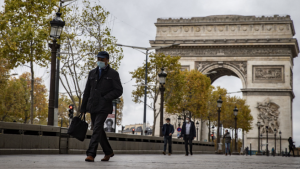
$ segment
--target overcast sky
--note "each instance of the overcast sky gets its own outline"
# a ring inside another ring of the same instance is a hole
[[[290,15],[293,21],[297,34],[300,27],[300,0],[246,0],[185,0],[153,0],[149,1],[143,0],[101,0],[100,4],[116,18],[113,29],[112,34],[118,39],[118,43],[137,46],[149,46],[149,40],[155,40],[156,29],[154,25],[158,18],[165,17],[179,18],[180,17],[186,18],[213,15],[226,15],[235,14],[240,15],[273,16],[274,14],[285,15]],[[134,81],[124,84],[124,99],[125,103],[123,113],[123,125],[137,123],[142,123],[143,117],[143,104],[136,104],[131,101],[131,92],[134,88]],[[128,72],[132,71],[142,64],[145,60],[145,55],[133,49],[123,48],[125,57],[122,61],[119,71],[123,83],[128,81],[132,78]],[[296,57],[294,65],[294,90],[296,97],[293,104],[294,112],[293,110],[294,137],[297,146],[300,146],[300,125],[298,122],[300,119],[300,103],[299,105],[300,90],[298,86],[300,85],[300,59]],[[225,76],[215,81],[213,85],[225,88],[230,92],[235,91],[239,91],[242,87],[241,81],[238,78]],[[36,76],[43,76],[47,86],[49,86],[49,75],[46,71],[36,68]],[[147,119],[151,124],[153,120],[153,114],[151,110],[147,108]],[[19,73],[30,70],[25,67],[14,70]],[[299,33],[294,37],[300,40]],[[0,6],[2,6],[4,0],[0,0]],[[59,91],[63,92],[62,86]]]

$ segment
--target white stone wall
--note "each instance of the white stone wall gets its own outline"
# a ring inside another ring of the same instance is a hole
[[[280,111],[279,119],[278,119],[280,126],[277,130],[282,132],[282,139],[286,140],[281,142],[283,145],[288,148],[288,144],[287,139],[292,136],[292,130],[291,106],[290,108],[291,98],[288,96],[258,96],[260,97],[254,96],[247,96],[246,103],[250,106],[251,112],[251,113],[254,118],[252,125],[252,129],[249,133],[245,134],[245,146],[249,146],[251,142],[253,149],[257,150],[257,146],[258,142],[257,140],[258,134],[257,120],[257,116],[259,112],[256,107],[257,107],[257,102],[262,102],[266,99],[268,98],[273,102],[277,103],[280,107],[279,111]],[[270,148],[274,147],[274,134],[268,134],[269,140],[269,150],[271,150]],[[265,138],[267,134],[263,134],[263,144],[265,144],[266,140]],[[277,138],[279,139],[279,135],[277,131]],[[277,144],[279,145],[279,140],[278,140]],[[276,149],[279,150],[279,148]]]

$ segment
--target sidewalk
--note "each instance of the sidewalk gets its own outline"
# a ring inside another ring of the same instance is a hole
[[[246,169],[255,168],[263,169],[267,168],[284,169],[292,169],[300,168],[300,158],[290,157],[281,157],[249,156],[235,156],[213,155],[196,155],[190,156],[178,155],[180,154],[169,156],[165,155],[133,155],[117,154],[108,162],[101,162],[102,155],[97,156],[95,163],[89,163],[84,161],[86,155],[4,155],[0,156],[0,169],[37,169],[64,169],[68,168],[77,169],[117,169],[166,169],[166,168],[173,169],[224,169]]]

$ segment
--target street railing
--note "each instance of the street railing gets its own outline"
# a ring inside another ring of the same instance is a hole
[[[24,124],[18,123],[0,122],[0,154],[80,154],[84,154],[88,146],[93,131],[87,130],[86,139],[82,142],[72,137],[67,134],[67,128],[39,125]],[[131,153],[135,154],[140,153],[161,153],[163,149],[163,137],[153,137],[149,136],[133,135],[114,133],[107,133],[108,139],[115,153]],[[194,148],[193,146],[194,153],[214,153],[214,147],[213,143],[207,142],[193,141]],[[184,153],[184,141],[181,139],[172,139],[172,145],[173,153]],[[99,146],[99,150],[101,150],[101,146]]]

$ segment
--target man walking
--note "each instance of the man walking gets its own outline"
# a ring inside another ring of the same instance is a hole
[[[113,109],[112,100],[113,100],[121,96],[123,92],[123,90],[118,72],[111,68],[109,64],[109,54],[104,51],[100,51],[96,57],[97,59],[97,67],[89,72],[88,78],[84,92],[83,97],[81,109],[81,113],[89,112],[91,114],[91,118],[93,126],[93,133],[90,142],[88,150],[86,152],[87,157],[84,161],[90,162],[94,162],[99,142],[101,146],[105,155],[101,161],[109,161],[110,157],[113,157],[114,155],[113,151],[107,139],[106,134],[103,127],[108,114],[112,113]]]
[[[167,144],[169,145],[168,149],[169,151],[169,155],[171,155],[172,151],[172,134],[174,133],[174,129],[173,125],[170,124],[170,118],[166,118],[166,124],[164,124],[162,128],[162,132],[164,137],[164,149],[163,154],[166,155],[166,150]]]
[[[295,157],[294,150],[294,143],[292,139],[292,137],[289,137],[288,141],[289,143],[289,151],[288,155],[289,157],[292,150],[293,153],[294,158]]]
[[[225,133],[223,137],[225,141],[225,153],[226,157],[228,153],[229,154],[231,155],[230,146],[231,140],[231,136],[229,132],[227,131],[229,130],[225,130]]]
[[[186,119],[186,122],[183,123],[182,128],[181,137],[183,137],[185,143],[185,147],[186,155],[187,157],[189,154],[188,149],[188,145],[189,143],[190,151],[190,155],[192,155],[193,155],[192,150],[192,140],[195,139],[196,135],[195,125],[193,121],[192,122],[188,116]]]

